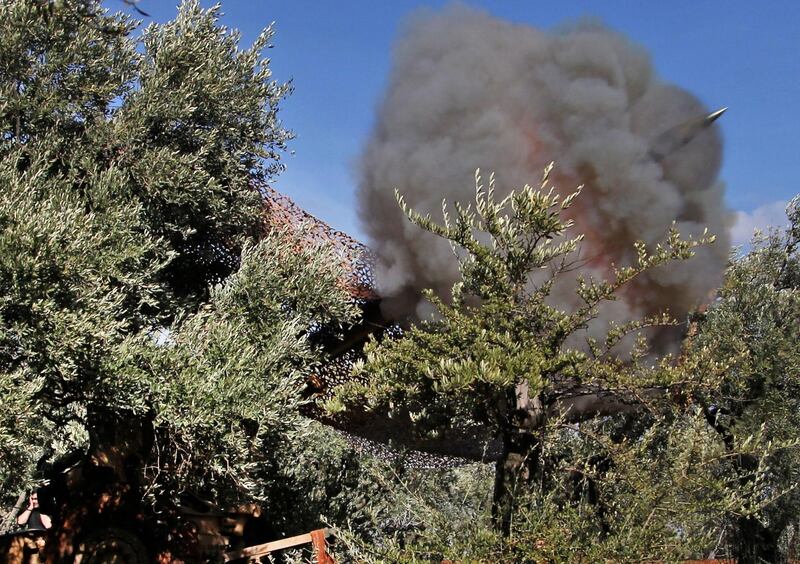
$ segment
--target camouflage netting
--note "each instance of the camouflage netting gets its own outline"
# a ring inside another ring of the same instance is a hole
[[[283,228],[302,234],[302,239],[312,244],[331,243],[350,274],[343,283],[364,312],[361,326],[352,330],[343,340],[332,345],[328,362],[315,373],[309,376],[309,389],[319,398],[330,397],[334,388],[349,380],[353,363],[360,357],[363,344],[370,334],[377,333],[386,336],[398,336],[402,331],[398,325],[387,321],[380,316],[378,305],[380,298],[376,290],[373,270],[374,256],[368,247],[345,233],[335,229],[302,209],[287,196],[268,186],[260,186],[259,190],[265,198],[266,229]],[[486,441],[476,437],[469,437],[468,445],[453,441],[446,449],[435,448],[436,453],[410,448],[408,440],[397,440],[397,423],[375,414],[355,414],[346,418],[331,418],[313,405],[306,414],[334,427],[359,451],[389,461],[399,461],[413,468],[449,468],[487,457]],[[398,434],[405,437],[405,429]]]
[[[302,209],[288,197],[268,186],[264,185],[258,188],[265,198],[266,222],[269,227],[287,227],[303,233],[303,238],[312,243],[330,242],[339,254],[352,276],[344,282],[354,299],[367,301],[378,299],[373,271],[373,255],[365,245],[343,232],[334,229],[327,224]]]

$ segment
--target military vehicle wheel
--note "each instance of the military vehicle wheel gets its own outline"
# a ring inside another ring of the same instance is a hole
[[[147,552],[144,545],[137,536],[127,530],[115,528],[104,528],[88,535],[78,546],[74,560],[75,564],[148,564]]]

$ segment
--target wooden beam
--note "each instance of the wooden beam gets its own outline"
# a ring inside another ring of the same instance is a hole
[[[272,552],[310,543],[313,541],[311,532],[305,534],[299,535],[248,547],[237,551],[228,552],[224,556],[225,562],[245,558],[253,558],[267,555]],[[323,533],[326,537],[331,534],[326,528]]]

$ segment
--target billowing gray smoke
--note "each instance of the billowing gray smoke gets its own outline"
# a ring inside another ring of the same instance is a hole
[[[497,171],[499,196],[526,183],[535,184],[547,162],[556,161],[556,187],[565,194],[586,184],[575,206],[576,230],[587,234],[581,255],[594,275],[607,275],[609,263],[628,264],[634,258],[632,243],[639,238],[650,245],[662,240],[674,219],[682,235],[700,235],[705,227],[718,236],[717,244],[700,249],[695,259],[655,270],[602,313],[603,320],[653,313],[667,308],[678,317],[706,300],[710,291],[719,284],[729,246],[729,214],[723,204],[723,188],[717,178],[721,160],[721,142],[715,126],[703,130],[693,140],[664,157],[653,152],[653,144],[664,131],[707,111],[692,94],[657,79],[645,51],[597,23],[579,23],[556,34],[506,22],[459,5],[437,13],[421,13],[411,20],[396,46],[392,75],[373,132],[360,161],[360,217],[379,260],[377,272],[381,294],[392,297],[393,315],[426,314],[419,291],[428,287],[446,294],[457,276],[456,263],[447,243],[418,229],[403,217],[392,194],[396,187],[414,209],[441,218],[441,200],[468,202],[474,197],[474,170]],[[573,289],[566,285],[556,291],[555,299],[567,307],[574,303]]]

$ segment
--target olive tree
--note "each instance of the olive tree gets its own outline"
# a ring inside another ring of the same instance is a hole
[[[103,486],[98,467],[110,468],[131,502],[174,500],[179,493],[191,492],[219,502],[260,499],[275,489],[271,445],[289,442],[308,425],[298,414],[304,378],[323,357],[312,336],[321,325],[343,326],[356,312],[342,284],[342,261],[326,244],[310,244],[302,234],[268,226],[260,186],[282,170],[280,155],[292,135],[278,119],[279,103],[291,88],[272,79],[268,59],[262,58],[274,32],[268,26],[249,49],[239,48],[240,36],[218,24],[219,8],[201,9],[197,1],[183,2],[175,20],[136,31],[139,24],[124,14],[111,14],[96,1],[35,2],[14,0],[0,4],[0,329],[0,491],[5,504],[49,469],[61,470],[80,454],[93,487],[68,495],[98,495]],[[62,523],[82,516],[62,512]]]
[[[407,209],[400,195],[397,200],[413,223],[450,241],[459,260],[461,279],[453,288],[451,303],[428,291],[427,295],[438,315],[409,328],[400,337],[371,342],[352,382],[342,387],[327,408],[344,416],[350,411],[364,409],[385,413],[399,427],[411,426],[418,434],[453,436],[479,427],[498,440],[491,508],[494,533],[478,517],[467,541],[455,543],[447,518],[425,523],[419,542],[380,557],[406,559],[423,557],[579,560],[688,557],[713,551],[728,530],[725,522],[731,514],[753,519],[792,488],[769,480],[776,467],[767,461],[793,451],[792,437],[772,441],[760,428],[741,429],[734,442],[728,444],[706,417],[702,401],[718,396],[721,384],[730,380],[740,355],[697,340],[679,356],[652,357],[642,331],[654,324],[678,323],[667,315],[610,325],[602,339],[585,338],[585,346],[575,346],[575,337],[596,317],[599,307],[645,270],[664,267],[669,261],[690,259],[696,245],[713,243],[713,237],[686,241],[672,229],[664,242],[651,249],[637,243],[635,263],[616,266],[610,280],[595,280],[574,273],[573,257],[583,237],[573,233],[573,222],[563,216],[581,190],[562,198],[548,186],[548,169],[539,188],[527,186],[496,202],[491,178],[487,189],[477,177],[475,205],[456,205],[453,218],[444,206],[442,225]],[[578,307],[564,311],[547,299],[555,284],[574,276]],[[639,334],[630,350],[620,352],[617,347],[630,335]],[[753,457],[761,462],[745,469],[731,461]]]

